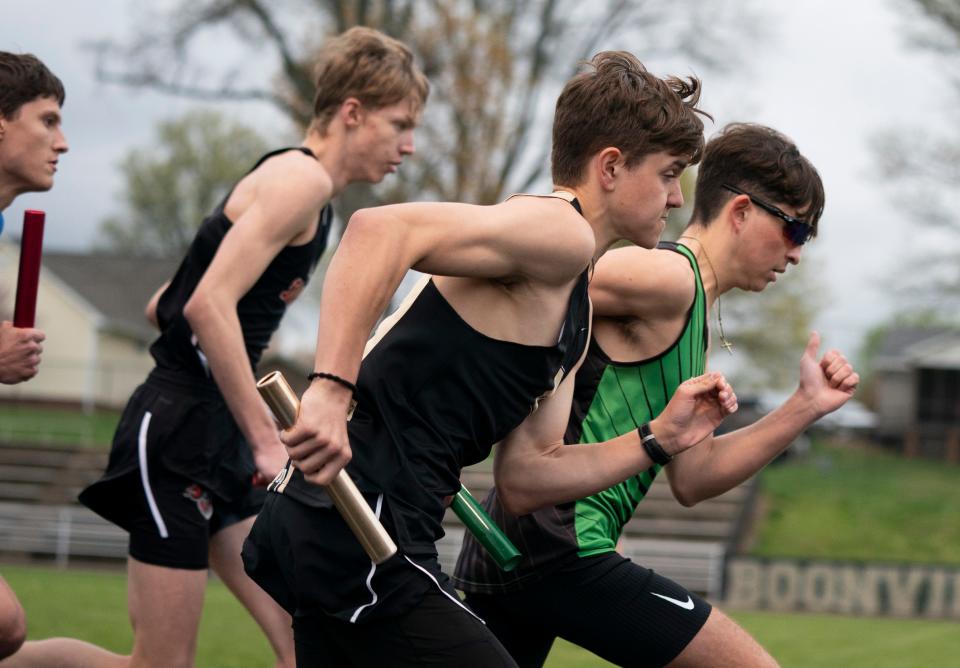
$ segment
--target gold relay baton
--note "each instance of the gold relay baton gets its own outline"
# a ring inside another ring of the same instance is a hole
[[[397,552],[397,547],[362,496],[355,484],[345,470],[341,470],[337,475],[326,487],[328,493],[337,509],[372,561],[376,564],[381,564]],[[282,429],[289,429],[296,423],[300,407],[299,398],[279,371],[274,371],[265,376],[257,382],[257,389]]]

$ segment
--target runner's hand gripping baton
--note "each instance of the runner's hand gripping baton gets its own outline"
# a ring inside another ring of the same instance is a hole
[[[365,501],[358,489],[345,470],[341,470],[334,479],[325,487],[337,509],[372,561],[377,564],[381,564],[397,552],[397,547]],[[274,371],[262,378],[257,384],[257,388],[281,427],[287,429],[293,427],[298,417],[300,405],[298,397],[280,372]]]
[[[397,548],[366,503],[345,471],[341,471],[326,489],[337,508],[374,563],[382,563],[396,552]],[[477,540],[491,555],[502,570],[511,572],[520,561],[522,555],[466,488],[462,486],[460,490],[452,499],[451,508]],[[299,410],[299,400],[280,372],[274,371],[257,382],[257,388],[283,429],[288,429],[295,424]]]
[[[44,211],[26,210],[24,216],[24,221],[21,239],[21,249],[19,263],[19,269],[14,312],[14,327],[21,328],[34,328],[40,267],[45,215]]]

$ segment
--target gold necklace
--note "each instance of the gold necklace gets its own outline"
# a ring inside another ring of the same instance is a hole
[[[704,246],[699,238],[687,235],[682,235],[677,239],[690,239],[697,242],[711,270],[716,285],[717,295],[716,299],[717,305],[717,314],[719,333],[721,341],[721,345],[728,353],[732,355],[733,344],[726,339],[724,332],[722,321],[722,308],[719,287],[719,281],[714,267]]]

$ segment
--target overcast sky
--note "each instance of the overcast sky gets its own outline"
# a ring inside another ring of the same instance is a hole
[[[953,103],[933,56],[908,47],[906,21],[895,0],[764,2],[763,39],[746,38],[744,66],[706,79],[703,105],[718,121],[708,133],[732,120],[749,120],[768,124],[790,135],[820,170],[827,190],[827,206],[819,236],[807,251],[828,289],[827,304],[815,322],[828,343],[854,353],[867,328],[888,317],[899,305],[885,293],[891,273],[902,266],[903,251],[915,243],[916,223],[892,204],[898,188],[882,181],[871,160],[870,141],[875,132],[891,128],[925,126],[946,132],[946,109]],[[49,248],[86,249],[93,243],[99,221],[118,210],[115,200],[123,185],[116,165],[131,147],[148,145],[158,120],[175,117],[188,109],[192,103],[150,93],[139,93],[94,81],[92,56],[81,48],[86,40],[125,35],[135,23],[135,2],[124,0],[6,2],[0,29],[0,49],[36,53],[64,80],[67,90],[64,125],[72,151],[61,161],[53,192],[20,197],[6,212],[6,231],[17,235],[24,208],[41,208],[48,212],[46,243]],[[226,110],[277,139],[289,130],[287,122],[268,106],[252,104],[231,106]],[[251,58],[253,67],[264,67],[264,61]]]

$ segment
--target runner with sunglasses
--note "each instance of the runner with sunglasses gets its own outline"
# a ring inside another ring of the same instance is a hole
[[[747,196],[751,202],[773,216],[780,219],[784,224],[783,234],[790,243],[795,246],[801,246],[811,239],[815,234],[816,222],[811,223],[801,218],[789,215],[779,208],[735,186],[725,183],[721,187],[735,194]]]
[[[556,636],[571,641],[620,666],[771,666],[777,663],[753,638],[722,612],[679,585],[619,555],[615,550],[623,528],[661,470],[665,469],[675,498],[686,507],[723,493],[751,477],[784,450],[811,422],[843,405],[854,394],[859,378],[843,355],[831,349],[818,362],[819,335],[812,334],[800,362],[799,387],[783,405],[756,423],[720,437],[710,436],[681,454],[657,458],[649,469],[609,489],[579,501],[552,506],[521,517],[507,513],[494,489],[483,504],[523,552],[524,561],[511,573],[502,572],[468,535],[455,572],[455,584],[467,593],[466,600],[496,634],[521,667],[542,666]],[[565,440],[569,444],[601,442],[634,430],[661,412],[678,384],[705,371],[709,343],[709,312],[722,294],[734,288],[759,292],[801,259],[802,245],[815,235],[824,204],[823,186],[816,170],[787,137],[765,126],[733,123],[707,144],[699,171],[692,221],[677,243],[661,243],[657,249],[631,247],[610,251],[599,261],[589,290],[594,304],[593,335],[586,360],[578,372]]]

